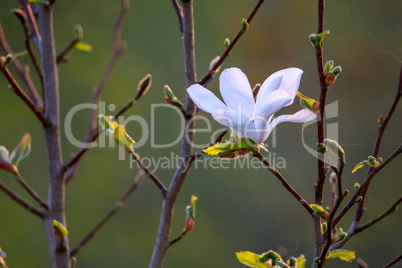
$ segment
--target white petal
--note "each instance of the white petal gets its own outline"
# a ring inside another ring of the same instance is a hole
[[[267,125],[269,124],[259,124],[260,128],[257,128],[253,121],[253,117],[249,117],[243,114],[239,111],[228,109],[225,110],[221,109],[215,111],[212,115],[216,121],[225,126],[230,128],[239,138],[245,137],[249,138],[253,140],[258,144],[264,142],[263,138],[268,130]]]
[[[293,101],[293,99],[286,91],[279,89],[274,91],[270,94],[269,98],[265,99],[260,98],[257,102],[255,112],[255,116],[261,116],[265,118],[266,119],[270,118],[271,116],[282,108],[286,106],[287,106],[288,103]]]
[[[223,98],[227,105],[232,109],[237,110],[240,106],[243,113],[249,116],[253,116],[255,104],[250,84],[246,76],[240,69],[236,68],[230,68],[223,71],[220,77],[220,91]]]
[[[220,109],[227,109],[229,108],[210,91],[202,86],[198,84],[194,84],[187,89],[187,91],[190,97],[193,101],[198,107],[200,109],[206,111],[204,112],[213,113],[214,110]]]
[[[273,74],[266,79],[262,85],[260,90],[258,94],[256,103],[258,104],[265,101],[270,98],[271,94],[275,91],[279,89],[286,91],[292,99],[284,106],[288,106],[292,104],[300,83],[301,76],[303,72],[301,69],[292,67],[278,71]]]
[[[282,115],[274,119],[269,125],[269,129],[266,138],[267,138],[273,129],[274,128],[279,124],[285,122],[302,123],[310,121],[316,118],[316,114],[311,111],[312,110],[306,109],[304,109],[299,111],[292,115]]]

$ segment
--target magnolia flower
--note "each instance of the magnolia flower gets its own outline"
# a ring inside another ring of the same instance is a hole
[[[296,68],[290,68],[278,71],[267,78],[262,85],[255,101],[248,79],[245,74],[238,68],[230,68],[224,70],[220,77],[220,91],[225,104],[220,100],[209,90],[198,84],[194,84],[187,89],[188,94],[199,109],[211,114],[216,121],[225,126],[230,128],[239,138],[243,137],[252,139],[257,144],[263,143],[268,138],[274,127],[283,122],[290,122],[301,123],[313,120],[316,116],[315,113],[308,109],[303,109],[291,115],[281,115],[272,120],[273,115],[282,108],[292,104],[299,86],[301,77],[303,70]]]

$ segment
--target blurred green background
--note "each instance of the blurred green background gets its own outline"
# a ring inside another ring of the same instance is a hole
[[[263,169],[235,168],[232,162],[230,169],[192,168],[177,202],[171,236],[176,237],[184,226],[184,209],[193,194],[199,197],[196,226],[193,232],[169,250],[164,267],[244,267],[236,260],[235,252],[246,250],[261,253],[271,249],[283,252],[286,257],[305,254],[309,266],[313,255],[313,230],[311,218],[270,173]],[[327,1],[325,27],[332,32],[325,39],[325,60],[332,60],[344,70],[329,92],[328,103],[339,101],[339,116],[328,121],[339,125],[339,141],[348,156],[343,184],[354,194],[353,182],[362,182],[367,168],[351,174],[353,166],[371,154],[377,133],[377,117],[388,112],[396,92],[402,56],[402,1],[334,1]],[[133,1],[123,25],[122,39],[129,44],[107,83],[102,100],[120,108],[135,94],[138,81],[149,72],[154,76],[151,90],[126,115],[138,115],[151,122],[151,104],[164,103],[163,86],[168,83],[182,101],[185,95],[181,38],[175,13],[169,1]],[[247,75],[252,85],[261,81],[277,70],[293,66],[304,70],[300,88],[305,94],[317,99],[319,91],[314,52],[307,37],[317,29],[317,1],[271,0],[264,3],[246,32],[221,68],[240,67]],[[114,20],[119,11],[119,1],[58,1],[55,6],[55,32],[57,49],[61,49],[72,39],[74,24],[81,24],[85,32],[84,41],[92,45],[93,52],[70,51],[70,62],[59,66],[62,123],[69,110],[77,104],[91,102],[92,89],[96,86],[112,53],[112,30]],[[156,237],[162,199],[159,191],[148,178],[128,200],[124,208],[78,253],[78,268],[105,267],[147,267]],[[66,189],[67,219],[71,246],[75,245],[109,209],[132,180],[138,170],[127,161],[119,161],[117,148],[96,148],[85,156],[76,176]],[[0,75],[0,143],[11,150],[26,131],[32,134],[32,154],[18,167],[26,180],[45,198],[47,191],[47,162],[43,132],[37,120],[26,107],[9,89],[4,77]],[[49,257],[44,229],[41,222],[9,199],[4,193],[0,193],[0,247],[9,254],[6,260],[10,268],[49,267]],[[194,2],[196,41],[197,69],[199,79],[207,72],[210,61],[224,50],[223,42],[226,37],[232,38],[257,1],[253,0],[205,1]],[[277,129],[276,146],[272,146],[272,137],[267,141],[272,154],[285,159],[287,167],[280,171],[308,202],[314,203],[313,184],[316,180],[316,159],[305,150],[302,144],[300,124],[282,124]],[[399,254],[402,247],[401,223],[402,215],[399,211],[348,242],[344,248],[356,250],[356,255],[373,267],[380,267]],[[379,215],[401,195],[401,158],[395,160],[374,179],[366,202],[368,209],[362,222]],[[22,29],[9,10],[18,6],[16,1],[0,0],[0,19],[9,43],[15,52],[24,50]],[[180,126],[176,113],[161,109],[156,113],[155,124],[156,142],[173,141],[178,134]],[[402,108],[398,107],[385,135],[380,156],[387,157],[401,142],[401,124]],[[179,145],[163,149],[154,148],[148,143],[135,150],[142,157],[160,157],[178,153]],[[84,138],[89,111],[84,109],[73,118],[73,134],[79,139]],[[305,139],[309,146],[315,147],[316,131],[313,125],[304,130]],[[63,136],[64,159],[68,160],[78,150]],[[2,171],[0,179],[30,200],[10,176]],[[142,130],[138,124],[130,123],[127,127],[128,133],[137,140],[142,138]],[[156,173],[167,186],[175,169],[157,169]],[[349,264],[332,259],[327,267],[356,267],[356,263]],[[355,212],[353,208],[340,224],[346,231]],[[197,142],[207,145],[210,136],[204,133],[197,136]],[[208,87],[219,95],[217,77]],[[330,201],[330,186],[326,185],[326,206]],[[297,103],[283,112],[293,112],[299,109]],[[213,121],[214,130],[220,127]],[[30,64],[26,57],[22,63]]]

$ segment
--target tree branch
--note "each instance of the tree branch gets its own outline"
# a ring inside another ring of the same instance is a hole
[[[11,62],[18,74],[22,79],[27,89],[29,96],[38,107],[38,110],[43,110],[43,104],[41,98],[40,98],[36,89],[26,68],[23,67],[18,59],[16,59]],[[2,25],[0,23],[0,46],[4,51],[6,54],[10,54],[13,55],[14,53],[8,44],[3,31]]]
[[[4,184],[0,181],[0,189],[12,199],[17,203],[26,209],[30,212],[37,216],[41,218],[44,218],[45,214],[45,212],[40,210],[36,208],[30,204],[11,189],[9,188]]]
[[[206,86],[208,83],[213,77],[216,72],[223,62],[227,57],[237,42],[240,38],[245,32],[244,28],[242,27],[241,27],[233,39],[222,54],[221,55],[219,59],[213,66],[210,70],[198,83],[203,86]],[[259,0],[258,2],[250,14],[247,19],[247,23],[250,24],[255,15],[264,1],[265,0]]]
[[[260,152],[253,154],[253,156],[260,160],[267,168],[267,170],[277,177],[282,184],[286,189],[287,191],[291,193],[302,206],[306,209],[309,214],[313,216],[315,213],[313,209],[312,209],[307,201],[297,193],[297,192],[286,180],[280,173],[277,169],[275,169],[272,165]]]
[[[41,38],[36,22],[29,0],[18,0],[20,4],[22,9],[25,13],[27,17],[30,31],[30,35],[39,50],[41,49]]]
[[[131,186],[127,189],[115,204],[107,213],[83,239],[71,250],[70,257],[72,257],[76,255],[82,247],[86,245],[93,237],[105,224],[114,215],[123,207],[126,200],[141,184],[144,178],[145,172],[141,170],[137,173],[137,174],[134,179],[134,181]]]
[[[28,193],[34,200],[38,202],[38,204],[44,208],[44,209],[48,210],[49,208],[46,202],[32,189],[20,175],[18,175],[14,177],[20,184]]]
[[[400,145],[392,154],[377,167],[373,169],[363,182],[360,187],[352,198],[348,203],[337,216],[333,219],[333,224],[336,225],[339,221],[349,210],[356,202],[356,200],[363,192],[377,173],[386,166],[395,158],[400,154],[402,153],[402,145]]]
[[[49,183],[48,198],[49,212],[44,222],[49,245],[49,249],[52,262],[52,267],[63,268],[70,268],[71,264],[70,262],[68,237],[64,238],[63,251],[59,247],[60,238],[54,235],[53,228],[53,220],[57,220],[66,227],[65,210],[65,188],[63,164],[60,134],[59,90],[58,77],[56,58],[54,33],[53,24],[53,6],[41,6],[39,14],[39,28],[42,35],[41,61],[44,83],[45,117],[49,124],[44,127],[47,148],[47,152],[49,171]]]
[[[402,255],[397,256],[395,259],[394,259],[384,266],[384,268],[390,268],[397,263],[402,260]]]
[[[178,3],[177,0],[171,0],[176,13],[178,19],[180,32],[183,33],[183,14],[182,9]]]
[[[374,148],[373,154],[372,155],[376,158],[377,158],[380,150],[383,137],[384,133],[389,122],[392,117],[401,97],[402,93],[402,67],[401,65],[400,75],[397,89],[397,93],[394,99],[393,103],[390,108],[387,115],[383,120],[379,122],[379,127],[376,142]],[[367,193],[369,187],[369,183],[365,190],[361,195],[363,198],[362,202],[360,202],[356,211],[355,217],[352,224],[352,227],[358,225],[364,213],[364,205]],[[368,171],[367,176],[372,170],[371,166]]]
[[[22,99],[36,116],[39,120],[44,126],[48,125],[48,121],[45,118],[41,110],[40,109],[21,88],[17,82],[14,78],[5,64],[5,57],[0,57],[0,68],[6,78],[10,84],[12,89],[14,93]]]
[[[57,53],[56,60],[57,64],[58,63],[62,62],[67,58],[65,57],[68,52],[75,47],[76,44],[80,41],[79,38],[74,38],[69,44],[64,47],[61,51]]]

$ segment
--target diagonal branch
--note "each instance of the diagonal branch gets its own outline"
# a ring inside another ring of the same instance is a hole
[[[37,201],[39,205],[43,207],[44,209],[48,210],[49,208],[46,202],[30,187],[22,177],[18,174],[15,178],[20,184],[35,201]]]
[[[24,68],[18,59],[14,59],[11,63],[14,67],[18,73],[18,74],[22,79],[27,89],[29,96],[38,107],[39,110],[43,110],[43,103],[40,97],[39,96],[34,84],[29,74],[28,68]],[[14,53],[12,49],[10,47],[5,37],[3,29],[0,23],[0,46],[4,51],[7,54],[9,54],[13,55]]]
[[[384,268],[390,268],[392,267],[397,263],[402,260],[402,255],[397,256],[395,259],[394,259],[384,266]]]
[[[274,168],[270,162],[260,153],[262,152],[258,152],[258,153],[253,154],[253,156],[260,160],[267,168],[267,170],[277,177],[282,184],[297,200],[307,211],[312,217],[315,213],[315,212],[304,198],[298,194],[296,190],[292,187],[280,173],[278,170]]]
[[[26,209],[30,212],[37,216],[41,218],[44,218],[45,214],[45,212],[40,210],[36,208],[30,204],[11,189],[9,188],[4,184],[0,181],[0,189],[12,199],[17,203]]]
[[[145,172],[141,170],[137,173],[137,174],[134,179],[134,181],[131,186],[127,189],[115,204],[106,214],[84,238],[71,250],[70,257],[72,257],[76,255],[82,247],[86,245],[93,237],[105,224],[107,222],[111,219],[113,215],[114,215],[123,207],[126,200],[141,184],[144,178]]]
[[[227,57],[237,42],[240,38],[245,32],[244,28],[242,27],[241,27],[233,39],[222,54],[221,55],[219,59],[213,66],[210,70],[198,83],[201,85],[205,86],[207,85],[223,62]],[[247,23],[250,24],[255,15],[264,1],[265,0],[259,0],[258,2],[250,14],[247,19]]]
[[[14,93],[18,95],[27,105],[37,117],[45,127],[48,123],[39,107],[37,107],[30,97],[26,95],[26,94],[21,88],[17,82],[14,78],[5,64],[5,59],[4,57],[0,57],[0,68],[6,78],[10,84],[12,89]]]
[[[177,16],[179,23],[179,28],[181,33],[183,33],[183,13],[182,9],[178,3],[177,0],[171,0]]]
[[[387,127],[389,122],[392,117],[397,106],[402,95],[402,67],[401,65],[400,75],[397,89],[397,93],[391,106],[386,117],[382,119],[382,123],[380,119],[380,121],[376,142],[374,148],[373,154],[372,155],[376,158],[377,158],[380,150],[383,137],[385,131]],[[352,226],[357,226],[359,223],[363,215],[364,211],[364,207],[365,199],[369,186],[368,184],[364,192],[362,193],[363,201],[359,203],[358,207],[356,211],[355,217],[353,221]],[[367,175],[372,171],[372,168],[369,168]]]
[[[37,25],[29,0],[18,0],[20,4],[22,9],[25,13],[27,17],[30,31],[30,35],[31,37],[34,41],[39,50],[41,49],[41,43],[42,41]]]
[[[343,217],[356,202],[357,198],[362,195],[362,194],[368,186],[370,182],[375,176],[378,172],[386,166],[394,159],[400,154],[402,153],[402,143],[392,154],[377,167],[373,169],[363,182],[360,187],[352,198],[348,203],[334,219],[332,224],[336,225]]]

